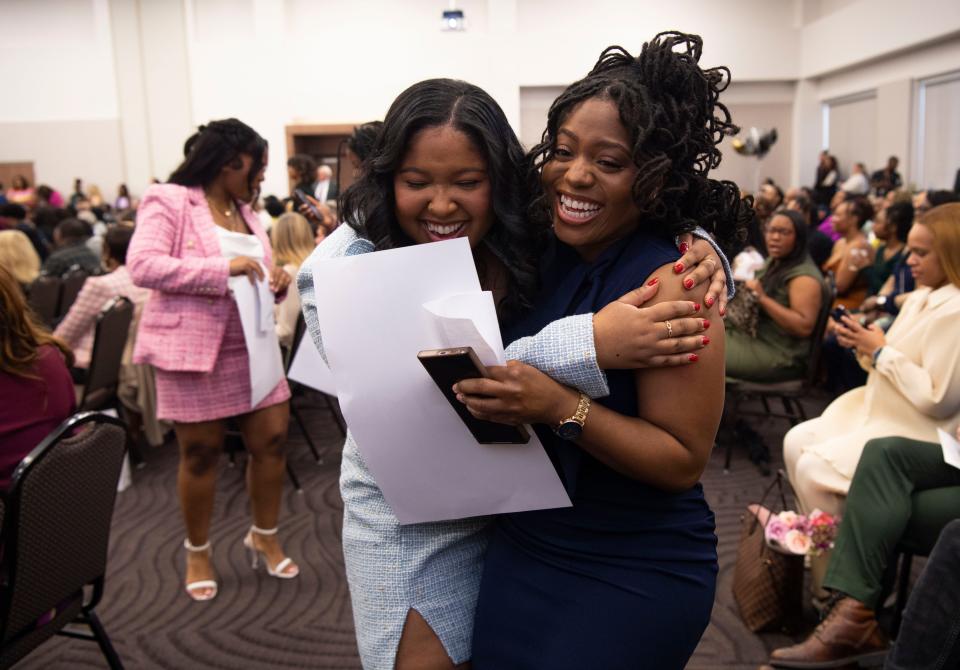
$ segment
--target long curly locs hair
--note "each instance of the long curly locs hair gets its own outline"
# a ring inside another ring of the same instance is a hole
[[[481,243],[505,265],[509,279],[507,295],[500,306],[501,316],[508,321],[530,306],[538,286],[537,262],[544,238],[526,221],[526,210],[529,197],[525,187],[525,156],[521,145],[500,107],[490,95],[478,87],[463,81],[447,79],[429,79],[413,85],[401,93],[391,105],[377,134],[372,149],[364,161],[361,175],[341,196],[337,206],[346,223],[372,242],[377,250],[406,246],[412,243],[399,226],[395,211],[394,177],[417,133],[425,129],[450,126],[464,133],[485,158],[491,189],[492,226]]]
[[[73,364],[73,353],[67,345],[42,328],[28,306],[19,285],[13,275],[5,268],[0,265],[0,371],[17,377],[41,380],[35,369],[41,345],[51,344],[57,347],[64,356],[68,366]]]
[[[709,179],[709,171],[719,166],[722,156],[719,146],[725,136],[740,132],[719,95],[729,86],[730,72],[726,67],[701,69],[702,39],[698,36],[673,31],[660,33],[644,45],[636,58],[619,45],[606,48],[588,75],[570,86],[552,103],[541,142],[528,154],[528,185],[539,195],[532,200],[530,216],[542,226],[549,226],[553,218],[539,179],[544,164],[552,159],[558,130],[569,114],[581,103],[594,97],[613,101],[633,143],[633,160],[639,171],[633,185],[633,197],[643,215],[642,226],[657,234],[672,237],[701,226],[713,235],[725,252],[737,248],[746,237],[747,225],[753,214],[751,199],[741,199],[738,187],[732,182]]]

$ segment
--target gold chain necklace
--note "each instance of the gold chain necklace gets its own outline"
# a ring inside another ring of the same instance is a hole
[[[222,212],[225,217],[230,218],[233,216],[236,210],[232,207],[228,207],[228,209]],[[205,195],[205,197],[209,206],[219,212],[221,211],[212,200],[210,197]]]

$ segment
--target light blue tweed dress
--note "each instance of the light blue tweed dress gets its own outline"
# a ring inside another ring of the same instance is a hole
[[[343,546],[359,650],[364,668],[368,670],[387,670],[393,668],[399,639],[410,608],[417,610],[434,630],[454,663],[462,663],[470,659],[473,619],[487,539],[488,517],[400,526],[362,458],[349,430],[343,452],[340,485],[344,505]],[[582,315],[558,321],[534,337],[521,339],[506,350],[507,357],[531,364],[561,382],[598,398],[608,393],[605,376],[597,366],[594,349],[592,315]],[[307,327],[320,352],[324,353],[317,320],[311,264],[316,258],[358,254],[374,250],[370,241],[359,238],[348,225],[342,225],[324,241],[302,265],[297,281]]]
[[[435,631],[454,664],[470,660],[473,622],[490,517],[480,517],[446,522],[400,525],[362,458],[352,434],[348,431],[343,451],[340,486],[344,506],[343,549],[360,656],[365,670],[390,670],[394,667],[397,648],[408,612],[415,608]],[[594,344],[592,314],[569,317],[550,324],[535,336],[516,341],[507,348],[506,357],[531,364],[563,384],[576,388],[596,399],[609,394],[604,373],[597,366]],[[373,252],[373,244],[344,224],[328,237],[302,265],[296,280],[307,327],[320,353],[324,352],[319,330],[311,265],[317,259]]]

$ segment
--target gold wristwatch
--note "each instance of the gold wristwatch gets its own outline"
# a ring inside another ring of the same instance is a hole
[[[561,421],[554,430],[557,435],[563,439],[572,441],[577,439],[581,436],[586,418],[591,405],[591,400],[587,395],[580,393],[579,403],[575,412],[572,416]]]

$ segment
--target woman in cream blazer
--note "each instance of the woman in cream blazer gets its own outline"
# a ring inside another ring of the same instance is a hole
[[[828,406],[821,417],[800,424],[788,432],[784,441],[784,457],[789,477],[805,512],[818,508],[832,514],[841,513],[847,492],[865,443],[872,438],[896,436],[937,443],[937,427],[953,433],[960,422],[960,255],[960,204],[953,203],[930,210],[911,230],[908,238],[909,258],[907,262],[919,288],[910,295],[886,336],[878,327],[865,328],[849,316],[837,327],[838,339],[843,346],[855,347],[861,363],[871,371],[866,384],[841,396]]]

